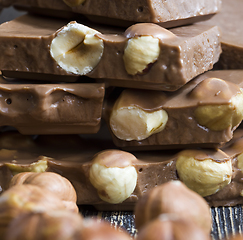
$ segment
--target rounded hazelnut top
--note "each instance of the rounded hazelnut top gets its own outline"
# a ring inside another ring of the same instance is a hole
[[[208,234],[211,230],[211,224],[212,222],[210,209],[206,201],[198,194],[186,187],[185,184],[179,181],[171,181],[154,188],[143,196],[136,205],[135,210],[135,223],[137,228],[140,229],[146,224],[160,215],[165,213],[172,214],[177,214],[182,217],[187,219],[191,219],[201,228]]]
[[[18,208],[24,211],[41,212],[60,209],[66,209],[66,207],[64,203],[53,193],[48,190],[40,188],[40,187],[34,185],[26,184],[24,185],[19,185],[13,186],[4,192],[2,194],[0,198],[0,207],[3,206],[9,207]]]
[[[76,202],[77,198],[76,192],[74,188],[68,179],[65,178],[58,174],[51,172],[36,173],[32,172],[24,172],[16,175],[11,179],[10,183],[10,187],[16,185],[25,184],[29,184],[38,186],[42,188],[44,188],[54,193],[61,199],[67,201],[71,201]]]
[[[24,172],[16,175],[11,179],[10,183],[10,187],[23,184],[34,185],[40,187],[41,189],[49,191],[61,200],[65,205],[67,209],[78,212],[78,208],[76,204],[77,199],[77,195],[75,190],[73,186],[68,179],[65,178],[58,174],[51,172],[36,173],[34,172]]]
[[[219,104],[224,104],[229,103],[232,97],[240,93],[241,93],[239,86],[233,83],[225,81],[221,79],[217,78],[208,78],[201,82],[190,92],[189,96],[196,99],[200,101],[200,105],[206,104],[210,104],[214,103]]]
[[[161,40],[172,38],[176,38],[176,35],[174,34],[170,31],[156,24],[150,23],[139,23],[131,26],[125,31],[125,37],[130,38],[144,36],[151,36],[157,38]]]
[[[124,168],[132,165],[133,161],[135,161],[137,160],[135,156],[132,154],[128,152],[119,150],[106,150],[96,154],[93,159],[93,163],[97,163],[104,166],[108,168],[113,167],[115,167]]]

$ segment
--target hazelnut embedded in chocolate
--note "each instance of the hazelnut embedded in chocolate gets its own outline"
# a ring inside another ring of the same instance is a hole
[[[146,23],[139,23],[141,24],[136,24],[130,27],[125,31],[125,35],[128,39],[124,52],[123,59],[125,67],[127,73],[132,75],[141,74],[147,69],[149,65],[157,61],[161,51],[159,41],[165,39],[170,38],[174,38],[176,37],[173,33],[166,29],[154,24],[149,23],[145,24]]]
[[[127,199],[133,192],[136,186],[137,182],[137,172],[135,168],[131,163],[137,158],[132,154],[124,151],[116,150],[105,150],[95,155],[92,161],[92,164],[90,168],[89,177],[91,183],[97,190],[100,198],[104,201],[115,204],[120,203]]]
[[[195,117],[199,124],[212,130],[217,131],[221,131],[228,128],[229,126],[233,129],[240,124],[243,118],[243,92],[240,87],[233,83],[224,81],[220,79],[214,78],[208,78],[202,82],[192,91],[191,95],[197,95],[197,99],[203,99],[205,96],[205,91],[211,92],[214,97],[219,99],[224,99],[228,101],[226,104],[205,104],[197,106],[194,112]],[[217,93],[215,93],[215,89],[217,89]],[[228,99],[230,95],[231,99]]]
[[[207,240],[211,239],[209,235],[190,219],[186,219],[182,217],[180,216],[182,215],[170,214],[161,214],[159,217],[154,220],[143,227],[138,233],[137,240],[162,240],[160,239],[167,240]]]
[[[30,164],[24,165],[22,165],[14,163],[6,163],[6,165],[11,171],[13,175],[15,175],[22,172],[34,172],[38,173],[45,172],[48,166],[47,163],[48,157],[42,156],[39,160]]]
[[[168,119],[168,115],[166,111],[162,109],[154,109],[154,105],[150,107],[152,108],[148,110],[142,106],[137,104],[137,102],[131,102],[127,99],[134,99],[133,95],[134,96],[138,96],[138,99],[145,96],[142,94],[144,93],[151,103],[151,106],[155,98],[160,99],[165,98],[163,94],[148,91],[148,92],[141,91],[141,93],[133,89],[125,89],[121,94],[114,104],[109,121],[110,127],[112,131],[116,137],[122,140],[129,141],[136,140],[138,141],[143,140],[154,134],[161,132],[165,127],[167,123]]]
[[[17,185],[24,184],[29,184],[37,186],[41,188],[41,189],[45,189],[55,194],[61,200],[62,200],[65,205],[67,209],[71,210],[76,211],[78,212],[78,208],[76,204],[77,199],[77,195],[75,190],[69,180],[56,173],[50,172],[39,173],[29,172],[23,172],[25,173],[20,173],[14,176],[10,182],[10,187]]]
[[[223,161],[219,161],[206,154],[199,157],[203,152],[199,150],[189,151],[191,150],[184,150],[179,153],[176,163],[176,169],[178,173],[180,180],[185,183],[185,185],[202,196],[205,197],[213,194],[217,192],[226,186],[231,182],[232,174],[232,165],[231,158],[224,153],[220,150],[217,151],[223,155],[224,157]]]
[[[136,226],[139,230],[146,224],[156,218],[161,214],[178,214],[181,218],[190,219],[195,223],[207,233],[210,233],[212,220],[211,219],[211,214],[210,209],[206,201],[199,195],[186,187],[182,182],[178,181],[170,181],[170,182],[160,185],[154,188],[150,191],[141,197],[141,198],[137,203],[135,209],[135,222]]]
[[[53,58],[58,64],[62,68],[68,72],[81,75],[87,74],[93,70],[99,62],[102,56],[104,47],[103,40],[97,37],[96,34],[100,32],[83,25],[76,22],[71,22],[66,26],[65,26],[57,33],[56,37],[52,40],[50,48],[50,53]]]

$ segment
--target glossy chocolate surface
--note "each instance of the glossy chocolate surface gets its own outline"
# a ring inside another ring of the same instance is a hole
[[[168,2],[155,0],[123,1],[115,0],[111,2],[110,1],[86,0],[81,4],[71,7],[67,5],[64,1],[56,0],[51,1],[45,0],[40,1],[36,0],[5,0],[0,2],[0,6],[4,6],[15,5],[23,7],[30,10],[45,13],[49,10],[49,13],[56,11],[56,15],[60,17],[67,16],[71,16],[71,13],[77,13],[86,15],[90,20],[112,24],[115,20],[116,24],[124,25],[129,23],[127,22],[148,22],[161,23],[171,27],[178,26],[182,24],[186,24],[201,20],[219,11],[221,7],[221,0],[192,1],[194,0],[183,2],[176,0]]]
[[[243,70],[226,70],[224,71],[209,71],[201,75],[188,83],[180,89],[172,93],[168,92],[158,91],[139,90],[129,89],[123,91],[123,101],[120,101],[120,107],[124,107],[134,105],[148,112],[152,112],[156,110],[162,109],[166,111],[168,115],[168,121],[164,129],[160,132],[152,135],[146,139],[139,141],[127,141],[118,139],[114,134],[112,134],[113,140],[117,146],[127,150],[152,149],[186,148],[188,144],[194,144],[194,148],[199,146],[203,147],[214,148],[219,144],[226,143],[232,138],[234,129],[230,126],[223,130],[219,131],[215,131],[199,124],[195,116],[195,110],[198,106],[209,105],[225,105],[230,104],[232,98],[240,93],[240,89],[243,85]],[[114,99],[110,98],[105,106],[105,118],[108,125],[112,108],[117,97]]]
[[[149,66],[143,74],[129,75],[125,69],[123,59],[123,54],[128,38],[122,29],[109,29],[102,27],[94,27],[102,33],[96,35],[103,40],[104,46],[104,51],[101,59],[97,66],[90,72],[85,75],[89,77],[99,79],[99,81],[105,81],[107,85],[116,86],[151,89],[158,90],[173,91],[179,88],[194,77],[212,68],[214,63],[218,61],[221,50],[219,42],[219,31],[217,27],[201,26],[196,27],[194,25],[171,29],[172,37],[159,38],[160,53],[156,62]],[[5,23],[0,26],[0,50],[2,53],[0,57],[0,69],[5,76],[11,77],[19,73],[19,78],[26,77],[30,72],[32,79],[43,79],[43,74],[47,74],[55,76],[60,75],[70,76],[69,81],[76,81],[77,75],[67,72],[61,68],[51,56],[50,51],[50,45],[52,40],[56,37],[58,29],[67,23],[55,19],[36,17],[26,15],[9,22]],[[163,28],[152,29],[150,34],[153,36],[161,35]],[[151,24],[142,23],[142,27],[145,35],[148,35]],[[142,34],[141,29],[138,34]],[[53,80],[55,82],[56,76]]]
[[[115,209],[132,210],[137,200],[150,189],[169,180],[178,180],[178,176],[176,172],[176,160],[180,151],[156,151],[132,152],[137,159],[133,159],[133,165],[136,169],[138,174],[138,179],[136,188],[131,196],[121,204],[114,205],[106,203],[99,199],[96,189],[92,185],[89,180],[89,171],[93,156],[100,151],[107,149],[116,149],[111,141],[88,139],[75,135],[44,136],[44,135],[33,138],[13,132],[1,133],[0,140],[0,176],[0,186],[3,191],[7,189],[9,181],[12,177],[12,173],[8,166],[9,162],[24,168],[39,159],[44,159],[40,156],[45,156],[48,163],[47,171],[50,171],[58,173],[70,180],[77,192],[78,200],[78,204],[86,204],[93,205],[102,210],[113,210]],[[214,206],[235,205],[243,202],[242,198],[240,194],[243,189],[242,180],[243,175],[237,164],[237,156],[243,152],[243,130],[239,128],[236,132],[236,137],[221,150],[192,150],[188,149],[187,153],[202,161],[205,159],[211,159],[218,162],[231,159],[233,163],[233,174],[231,183],[217,193],[206,198],[210,205]]]
[[[0,86],[0,126],[10,126],[16,128],[21,134],[78,134],[95,133],[99,131],[104,97],[104,84],[90,83],[58,83],[54,84],[32,83],[22,83],[17,80],[8,80],[8,81],[1,77]]]

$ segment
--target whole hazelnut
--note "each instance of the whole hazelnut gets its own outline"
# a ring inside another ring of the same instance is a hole
[[[38,187],[33,185],[16,185],[7,190],[1,194],[0,199],[0,239],[4,239],[5,232],[7,228],[11,221],[23,213],[30,212],[42,212],[61,209],[66,209],[66,208],[62,201],[52,193],[49,191]]]
[[[150,222],[141,229],[138,233],[137,240],[208,240],[210,239],[210,235],[206,233],[196,224],[191,220],[189,219],[182,218],[178,215],[174,214],[161,214],[154,220]]]
[[[5,240],[51,240],[55,239],[62,240],[76,240],[77,232],[79,232],[82,224],[83,219],[80,214],[64,210],[60,210],[58,211],[51,211],[43,213],[25,213],[20,215],[12,221],[8,228],[6,232]]]
[[[24,172],[16,175],[11,179],[10,183],[10,187],[17,185],[24,184],[31,184],[50,191],[60,198],[69,210],[72,210],[78,212],[78,208],[76,204],[77,198],[76,192],[73,186],[68,179],[67,179],[56,173],[50,172],[37,173],[33,172]]]
[[[135,207],[135,223],[137,228],[140,229],[144,225],[150,221],[156,218],[161,214],[166,213],[170,213],[177,214],[182,217],[186,219],[191,219],[201,228],[207,233],[210,233],[212,224],[211,215],[210,209],[206,201],[198,194],[188,188],[187,188],[185,184],[179,181],[171,181],[154,188],[150,191],[142,196],[137,203]]]
[[[0,199],[0,208],[18,208],[24,211],[37,212],[43,212],[52,210],[65,209],[66,209],[66,207],[64,203],[53,193],[47,190],[34,185],[24,184],[26,185],[17,185],[10,188],[1,194]]]

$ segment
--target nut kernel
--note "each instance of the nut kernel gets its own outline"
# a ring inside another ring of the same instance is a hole
[[[21,165],[13,163],[7,163],[5,164],[11,171],[13,175],[15,175],[22,172],[34,172],[38,173],[45,172],[48,166],[47,159],[49,158],[45,157],[41,157],[43,158],[41,159],[36,162],[32,163],[28,165]]]
[[[242,173],[243,171],[243,153],[239,154],[237,157],[238,163],[238,167],[241,171]],[[243,191],[241,191],[240,195],[243,196]]]
[[[131,154],[121,151],[114,150],[116,151],[108,150],[110,151],[105,151],[100,153],[102,155],[101,159],[99,154],[96,155],[91,166],[89,174],[90,181],[95,188],[97,189],[99,197],[104,201],[115,204],[120,203],[127,199],[133,192],[136,186],[137,182],[137,173],[136,168],[130,165],[124,166],[120,166],[117,163],[117,158],[116,154],[125,153],[129,158]],[[104,163],[102,158],[106,152],[108,156],[113,155],[117,166],[113,166],[109,163],[108,165]]]
[[[241,90],[242,91],[235,96],[234,96],[229,103],[230,104],[216,105],[210,105],[198,106],[195,111],[195,117],[197,121],[199,124],[208,128],[215,131],[221,131],[230,127],[233,129],[242,121],[243,117],[243,91]]]
[[[176,167],[180,180],[185,183],[186,186],[199,194],[204,197],[211,195],[217,192],[226,186],[231,182],[232,171],[232,167],[231,160],[229,160],[222,162],[217,162],[211,159],[199,160],[195,159],[193,156],[189,157],[188,155],[182,153],[187,151],[183,151],[178,157],[176,164]]]
[[[143,73],[143,72],[148,66],[148,65],[153,63],[158,59],[160,52],[159,39],[151,36],[141,36],[139,37],[135,37],[128,40],[126,48],[125,47],[123,58],[125,67],[128,74],[135,75],[139,73]]]
[[[130,104],[128,105],[123,105],[124,98],[126,97],[125,92],[127,91],[123,91],[123,92],[117,100],[114,105],[111,113],[110,120],[110,127],[115,136],[120,139],[128,141],[135,140],[141,140],[145,139],[154,134],[161,132],[165,127],[168,120],[168,115],[166,111],[162,109],[157,110],[152,112],[145,111],[139,107]]]
[[[84,75],[88,73],[94,69],[99,62],[103,54],[104,45],[102,40],[95,35],[99,32],[84,25],[80,24],[76,22],[70,22],[67,26],[63,27],[57,34],[57,36],[52,40],[50,48],[50,53],[60,67],[69,72],[80,75]]]

